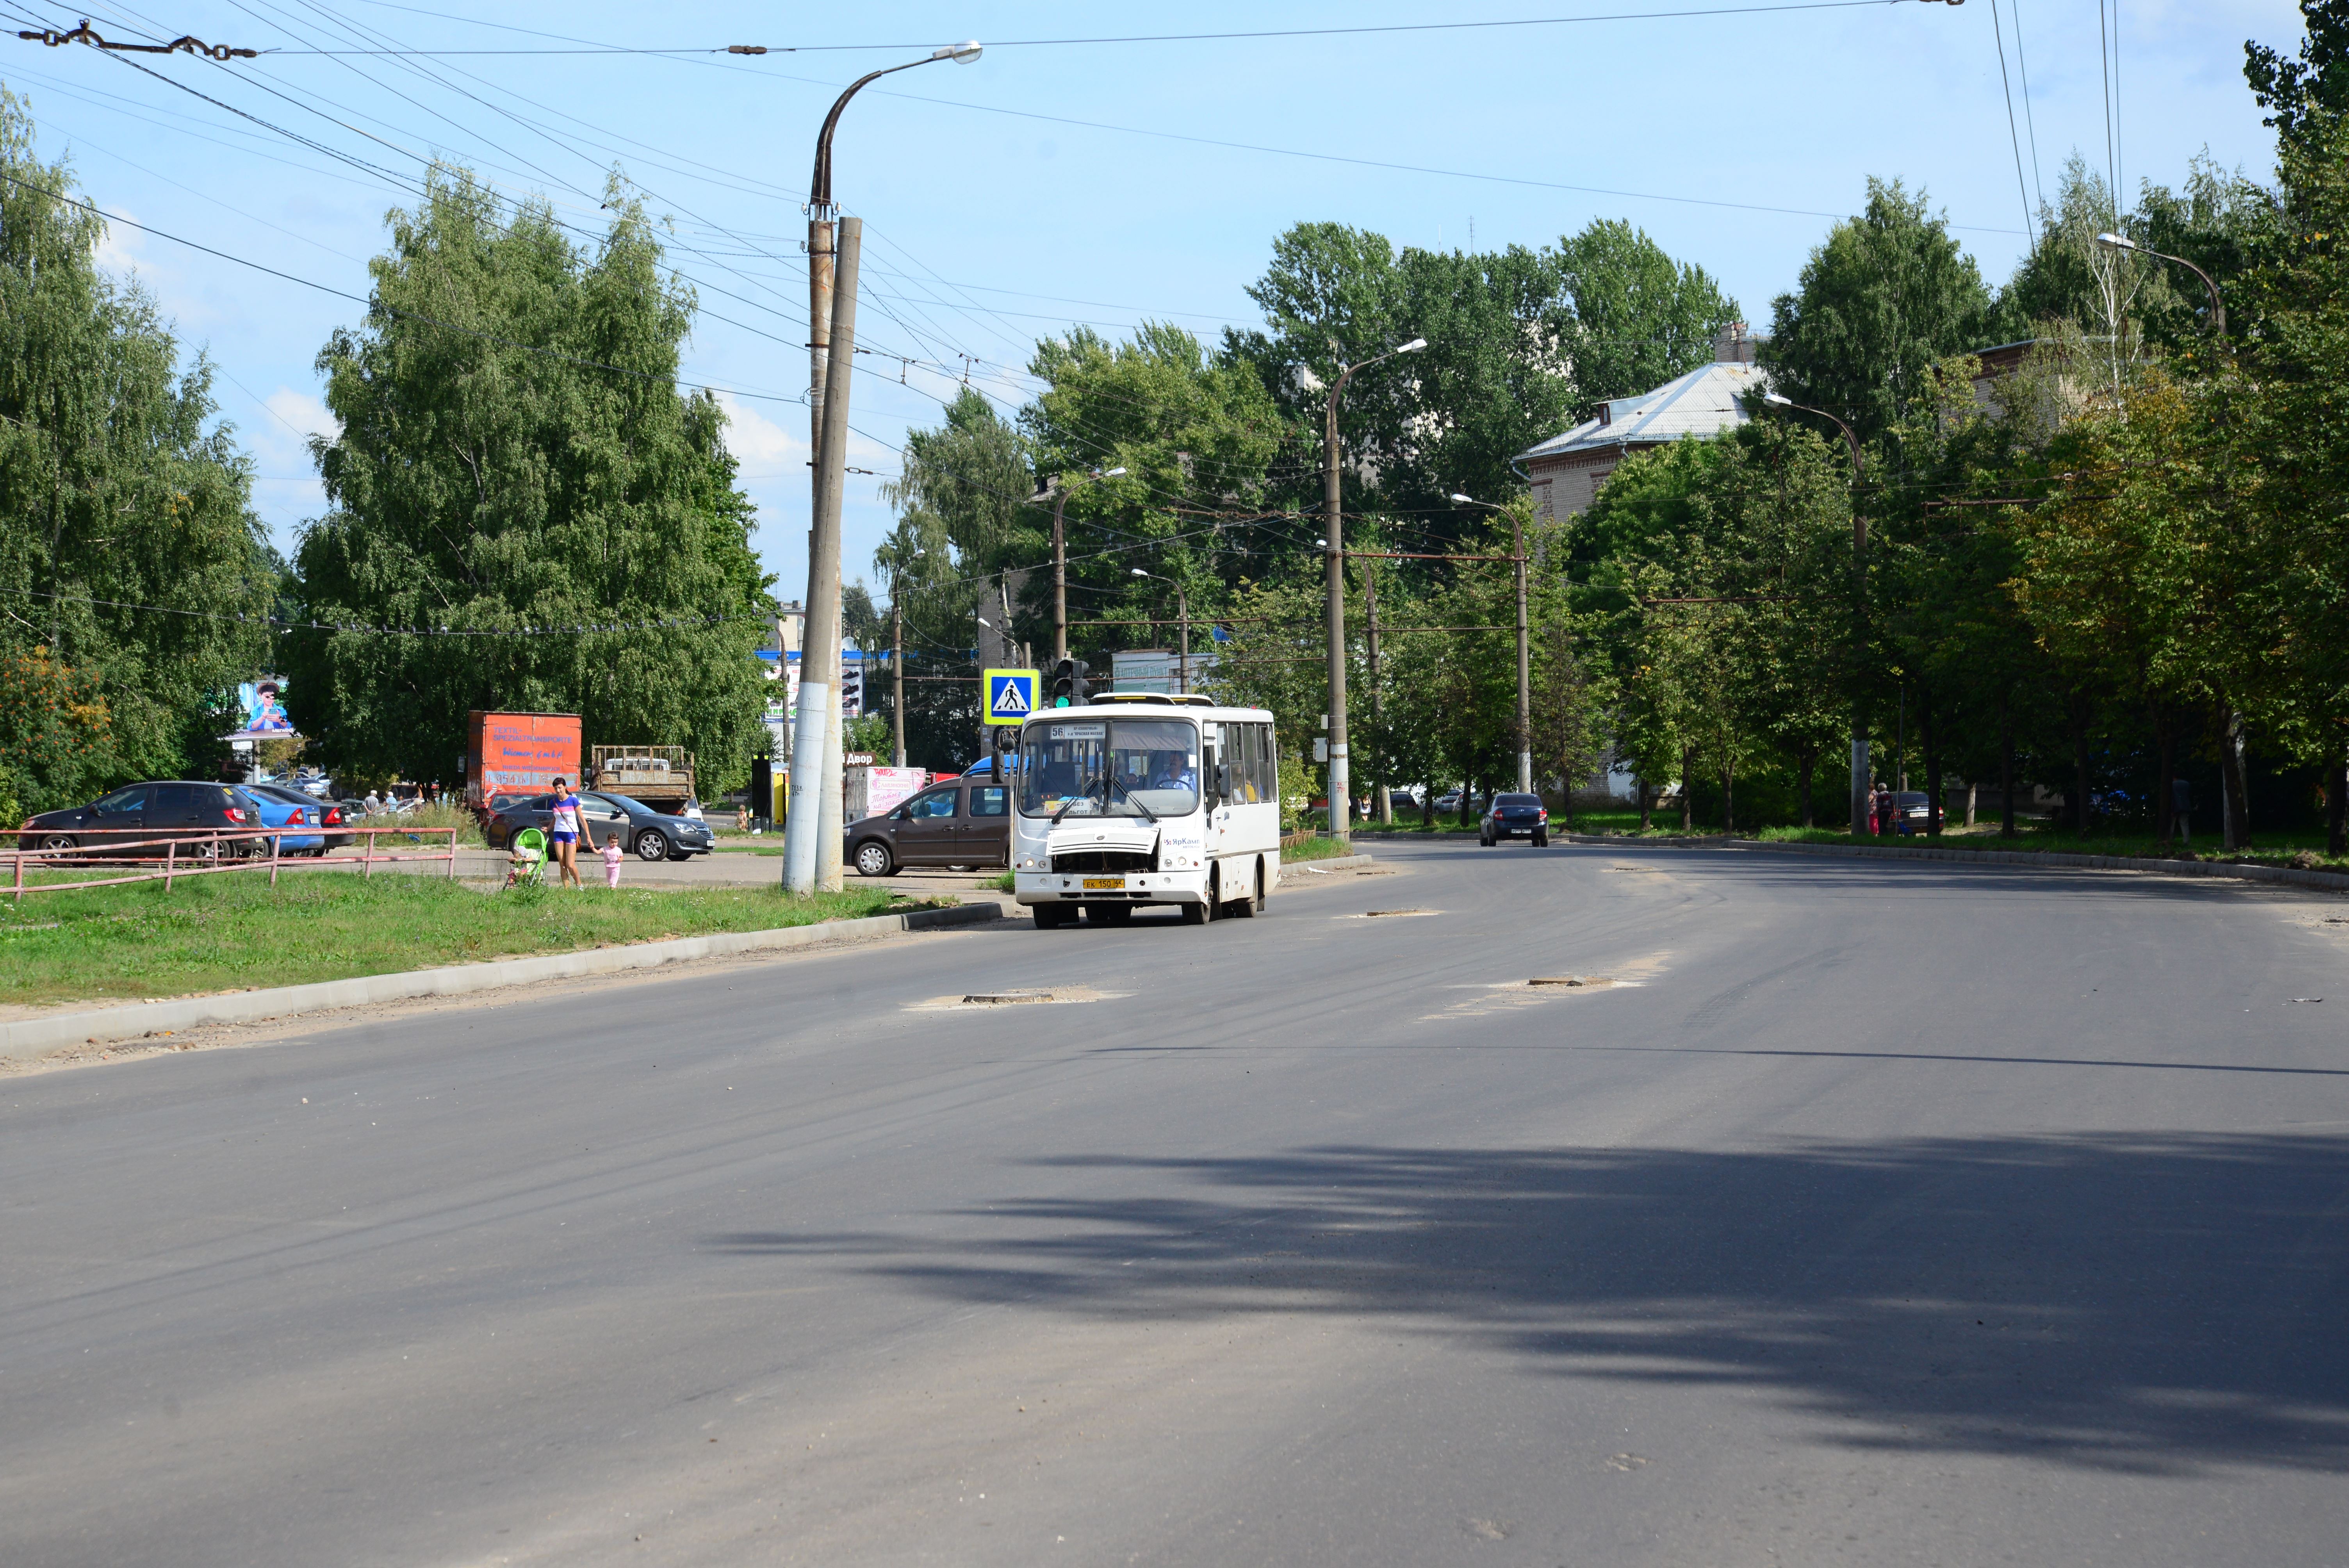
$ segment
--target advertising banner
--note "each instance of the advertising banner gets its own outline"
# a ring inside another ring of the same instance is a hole
[[[281,699],[286,683],[280,676],[264,676],[253,682],[242,683],[238,688],[238,700],[243,715],[242,727],[230,732],[228,738],[242,739],[289,737],[295,732]]]

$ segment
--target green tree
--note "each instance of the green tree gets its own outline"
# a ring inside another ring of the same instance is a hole
[[[64,805],[127,778],[211,773],[220,754],[221,692],[252,676],[270,655],[264,625],[274,586],[267,551],[249,504],[250,465],[215,415],[209,363],[202,356],[182,371],[172,335],[138,284],[113,283],[95,263],[104,222],[76,195],[71,168],[36,157],[34,125],[22,100],[0,88],[0,789],[29,810]]]
[[[1646,389],[1710,359],[1714,332],[1737,312],[1702,269],[1677,263],[1630,224],[1600,221],[1551,247],[1482,253],[1396,250],[1384,236],[1329,222],[1299,223],[1276,240],[1270,268],[1248,291],[1267,315],[1264,330],[1226,333],[1226,351],[1255,366],[1283,416],[1286,440],[1272,473],[1280,495],[1300,508],[1320,503],[1326,387],[1345,365],[1362,363],[1415,336],[1427,339],[1426,350],[1375,366],[1350,382],[1340,412],[1351,511],[1418,514],[1440,543],[1481,532],[1480,513],[1451,505],[1454,491],[1497,503],[1521,488],[1509,459],[1582,418],[1598,401]]]
[[[332,510],[303,532],[296,562],[309,617],[340,631],[295,640],[290,711],[336,765],[437,779],[453,774],[471,708],[580,712],[588,743],[675,743],[696,750],[705,794],[732,788],[761,742],[762,684],[751,652],[764,637],[766,586],[750,549],[751,504],[735,489],[719,407],[707,394],[681,395],[674,377],[696,302],[660,282],[660,246],[640,206],[614,191],[610,228],[592,255],[574,245],[549,207],[531,201],[506,208],[468,172],[436,170],[417,210],[392,213],[393,247],[370,264],[375,284],[365,326],[336,332],[317,358],[342,434],[313,444]],[[469,635],[400,635],[409,628],[457,630]]]
[[[2326,125],[2349,109],[2349,71],[2340,68],[2349,54],[2349,0],[2300,0],[2305,33],[2295,59],[2252,40],[2245,43],[2245,76],[2260,106],[2271,112],[2262,123],[2278,130],[2279,141],[2286,145],[2323,139]]]
[[[1594,220],[1580,233],[1562,239],[1552,253],[1560,288],[1571,309],[1565,344],[1576,395],[1575,418],[1589,418],[1605,400],[1639,395],[1712,360],[1717,333],[1740,318],[1738,305],[1701,266],[1676,262],[1642,231],[1621,220]]]
[[[1909,401],[1924,390],[1928,373],[1941,358],[1985,346],[1985,334],[1997,330],[1991,296],[1975,264],[1949,232],[1946,218],[1930,212],[1925,193],[1870,178],[1864,212],[1837,224],[1804,266],[1796,291],[1775,300],[1772,333],[1759,353],[1776,389],[1798,402],[1829,409],[1849,420],[1868,441],[1891,429]]]

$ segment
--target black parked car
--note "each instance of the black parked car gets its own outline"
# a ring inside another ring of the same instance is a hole
[[[1513,837],[1528,837],[1535,848],[1547,847],[1547,813],[1537,795],[1519,793],[1502,793],[1495,795],[1480,823],[1480,843],[1485,847],[1494,847],[1499,840]]]
[[[238,787],[216,782],[170,780],[125,786],[85,806],[35,815],[19,831],[21,851],[88,851],[89,858],[160,859],[165,839],[190,840],[184,853],[209,858],[216,848],[231,855],[267,852],[265,839],[212,838],[212,833],[261,826],[259,806]],[[113,855],[105,851],[124,845],[138,845]],[[120,830],[143,830],[145,835]]]
[[[665,814],[628,796],[601,791],[578,791],[585,847],[598,850],[615,838],[642,861],[683,860],[710,851],[714,845],[711,832],[705,821]],[[507,802],[492,814],[483,834],[491,848],[502,849],[525,827],[552,831],[554,796],[540,795]]]

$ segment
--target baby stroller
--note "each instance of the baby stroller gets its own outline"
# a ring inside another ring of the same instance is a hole
[[[547,850],[547,840],[538,828],[526,828],[514,835],[511,847],[509,874],[505,885],[509,887],[526,885],[543,886],[543,873]]]

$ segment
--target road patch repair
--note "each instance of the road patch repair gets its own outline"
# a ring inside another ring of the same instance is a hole
[[[1048,987],[1008,987],[990,991],[952,994],[903,1005],[909,1012],[978,1012],[1021,1006],[1081,1004],[1123,997],[1131,993],[1104,992],[1090,986],[1056,984]]]

